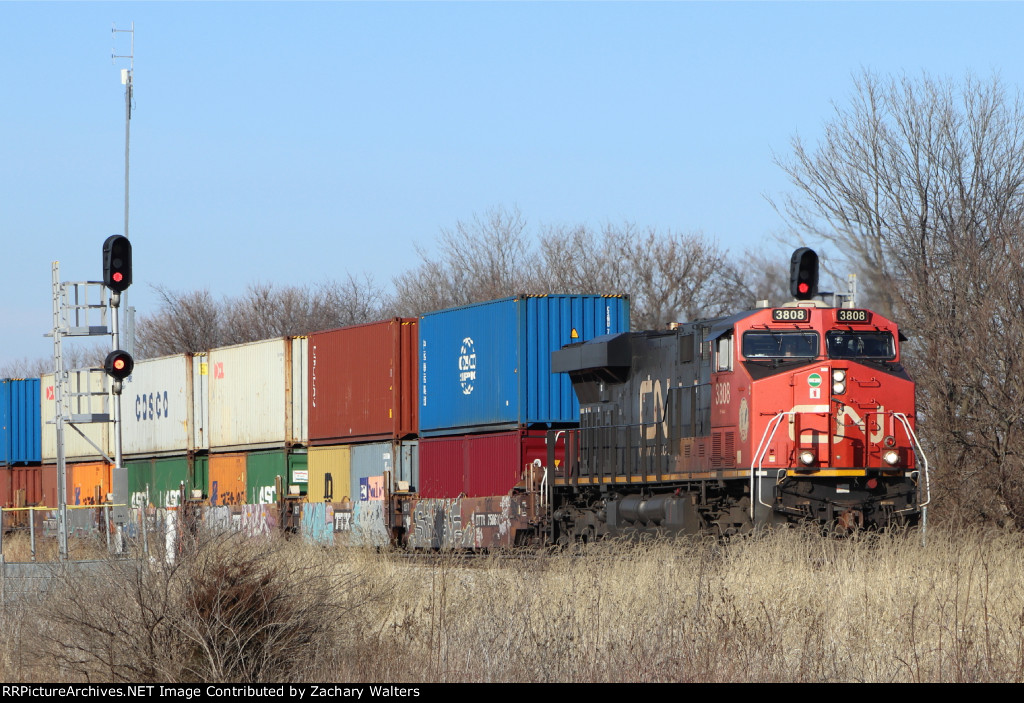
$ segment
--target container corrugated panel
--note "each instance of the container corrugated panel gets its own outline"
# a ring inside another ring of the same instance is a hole
[[[310,447],[308,455],[308,470],[307,501],[316,503],[346,500],[350,498],[350,479],[351,445],[346,445]]]
[[[208,490],[210,485],[209,478],[209,457],[205,455],[194,457],[189,469],[189,474],[187,487],[188,491],[188,495],[197,490],[201,492],[204,497],[208,498]]]
[[[183,481],[188,488],[190,482],[191,460],[186,456],[175,456],[125,461],[125,466],[128,472],[128,482],[132,506],[137,508],[147,505],[146,498],[148,490],[148,505],[159,508],[169,508],[178,507],[180,500],[180,488]]]
[[[124,384],[121,399],[122,435],[122,450],[125,456],[146,456],[182,454],[194,449],[193,386],[192,380],[193,364],[190,355],[176,355],[137,362],[131,375]]]
[[[396,318],[385,321],[316,333],[309,337],[309,422],[310,442],[314,444],[334,444],[341,442],[398,439],[415,436],[418,428],[417,411],[419,386],[417,376],[418,324],[416,318]]]
[[[309,476],[309,462],[308,451],[304,452],[291,452],[289,456],[288,473],[288,477],[286,483],[289,486],[298,486],[301,494],[306,494],[308,488]]]
[[[272,450],[271,451],[251,452],[246,455],[247,502],[251,504],[268,504],[277,502],[276,480],[279,475],[287,482],[293,473],[307,468],[308,464],[306,451]]]
[[[215,506],[236,505],[246,504],[246,490],[247,486],[246,469],[246,455],[241,452],[231,454],[216,454],[210,456],[208,466],[209,486],[206,494],[211,505]]]
[[[192,399],[192,445],[197,451],[208,450],[210,446],[209,441],[209,370],[208,355],[204,353],[192,354],[192,382],[193,386]]]
[[[0,469],[0,507],[44,506],[55,507],[57,502],[56,487],[56,468],[53,464],[46,466],[16,466]]]
[[[280,338],[211,350],[207,356],[209,379],[209,444],[212,451],[251,448],[281,447],[305,443],[308,436],[306,401],[308,381],[305,369],[306,338]]]
[[[37,463],[41,461],[40,394],[40,379],[2,379],[0,383],[0,465],[7,465]]]
[[[104,503],[106,494],[111,492],[111,465],[105,462],[86,462],[66,465],[66,473],[69,486],[67,501],[68,505],[98,505]]]
[[[421,438],[419,446],[419,461],[420,481],[418,492],[423,498],[452,498],[460,496],[465,490],[467,481],[466,472],[467,461],[463,436],[450,437]]]
[[[123,462],[127,473],[129,497],[129,501],[133,508],[140,508],[157,504],[152,494],[153,474],[153,462],[149,457],[142,459],[127,459]],[[147,500],[147,487],[149,487],[150,493]]]
[[[505,495],[521,480],[524,471],[537,460],[542,467],[547,461],[546,432],[538,430],[518,430],[507,432],[426,438],[421,439],[419,445],[419,468],[421,484],[418,491],[422,498],[454,498],[463,494],[468,497],[498,496]]]
[[[419,477],[418,460],[418,441],[409,440],[355,445],[351,445],[351,462],[350,466],[351,484],[351,495],[353,500],[383,500],[384,482],[384,472],[390,473],[392,481],[405,480],[415,485]]]
[[[509,298],[425,314],[420,318],[420,401],[419,416],[421,437],[477,431],[491,431],[538,424],[569,424],[578,422],[579,407],[568,374],[551,374],[550,354],[564,345],[629,330],[629,298],[618,296],[552,295]]]
[[[65,461],[81,461],[98,460],[103,458],[93,445],[98,446],[107,456],[114,457],[112,423],[100,423],[78,424],[78,428],[93,444],[85,439],[70,427],[65,427],[64,436]],[[109,395],[103,392],[107,385],[105,376],[102,371],[86,371],[68,371],[70,388],[75,392],[96,392],[102,395],[69,399],[71,414],[104,413],[114,416],[109,400]],[[55,462],[57,458],[56,427],[53,423],[55,416],[55,399],[54,374],[47,374],[41,378],[40,388],[41,436],[42,462]]]
[[[308,337],[296,337],[291,339],[291,359],[292,367],[290,379],[291,389],[291,442],[296,444],[307,445],[309,440],[309,406]]]

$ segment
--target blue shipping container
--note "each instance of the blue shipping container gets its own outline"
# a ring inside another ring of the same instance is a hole
[[[350,466],[351,496],[354,501],[382,499],[384,486],[382,478],[385,472],[391,472],[392,490],[397,488],[396,481],[406,481],[417,487],[419,479],[418,456],[418,440],[408,440],[354,445],[350,445]]]
[[[7,465],[37,463],[41,462],[41,422],[40,379],[11,380],[3,378],[0,382],[0,459],[0,465]]]
[[[598,336],[629,331],[629,299],[622,296],[577,295],[552,295],[508,298],[425,314],[420,318],[420,435],[433,436],[505,429],[540,424],[578,423],[579,407],[568,374],[551,374],[550,353],[569,343],[585,341]]]

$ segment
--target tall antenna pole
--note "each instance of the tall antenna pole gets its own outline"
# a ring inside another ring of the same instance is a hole
[[[118,32],[130,34],[130,52],[126,55],[117,55],[116,48],[112,54],[112,61],[119,59],[128,59],[129,65],[128,69],[121,69],[121,81],[125,88],[125,139],[124,162],[124,213],[123,236],[129,237],[129,187],[130,125],[133,95],[134,45],[134,21],[128,30],[118,30],[115,23],[111,31],[115,39]],[[126,292],[122,292],[121,297],[128,323],[128,337],[125,350],[134,355],[134,326],[132,322],[132,309],[128,307]]]

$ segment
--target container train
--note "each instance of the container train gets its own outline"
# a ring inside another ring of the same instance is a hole
[[[127,412],[126,462],[133,505],[173,523],[177,510],[257,533],[283,529],[323,542],[395,543],[410,548],[471,548],[586,541],[625,535],[711,533],[729,535],[763,525],[811,521],[842,531],[914,525],[928,502],[928,468],[915,433],[914,385],[902,365],[898,326],[867,309],[831,306],[813,297],[813,286],[792,302],[654,331],[630,332],[628,299],[620,296],[521,296],[407,318],[184,356],[139,362],[124,396],[136,402]],[[87,474],[94,490],[74,489],[100,503],[107,490],[100,457],[82,455],[72,464],[68,484]],[[40,391],[43,416],[48,410],[45,377]],[[50,452],[44,436],[42,471]]]

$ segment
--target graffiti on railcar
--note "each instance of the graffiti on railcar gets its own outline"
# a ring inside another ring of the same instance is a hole
[[[390,536],[384,521],[384,502],[379,500],[355,502],[352,520],[352,543],[369,546],[386,546],[390,541]]]
[[[309,541],[324,545],[334,545],[334,536],[332,526],[327,517],[327,506],[323,503],[307,503],[303,506],[302,515],[302,534]]]
[[[239,530],[244,534],[251,537],[269,535],[275,530],[277,525],[276,506],[266,505],[242,505],[241,509]]]
[[[413,520],[414,528],[408,540],[410,546],[414,548],[431,549],[462,547],[464,539],[464,532],[462,520],[462,499],[425,499],[414,502],[413,511]]]

